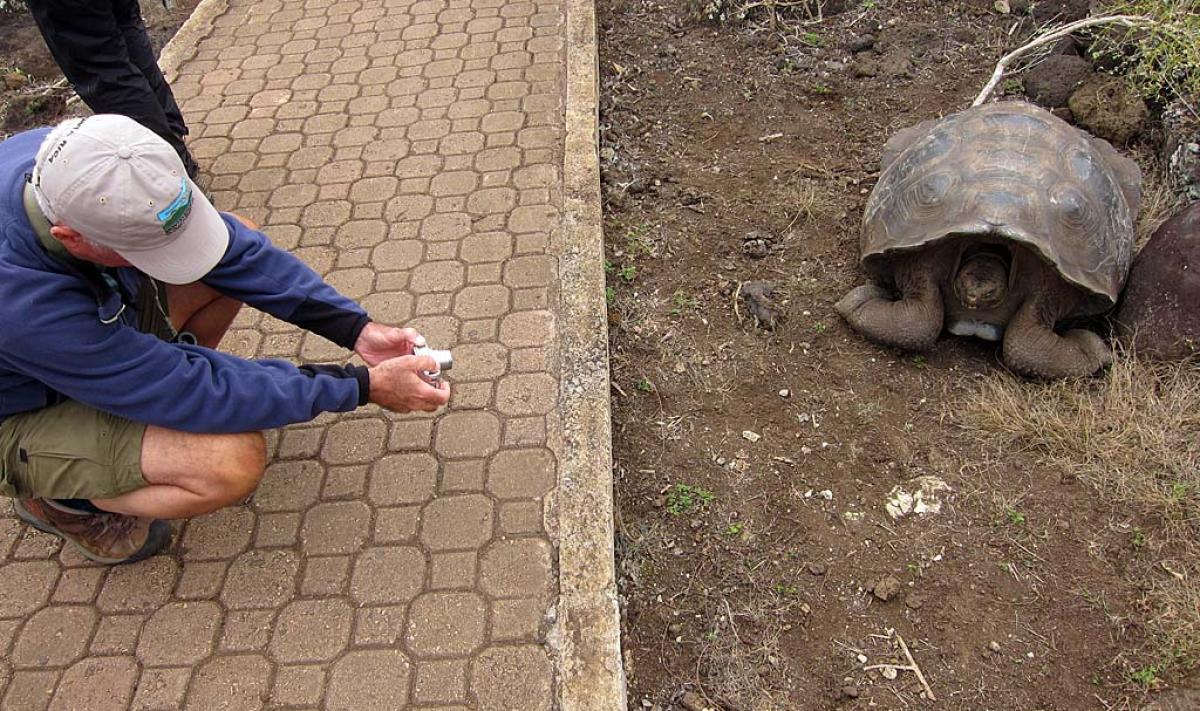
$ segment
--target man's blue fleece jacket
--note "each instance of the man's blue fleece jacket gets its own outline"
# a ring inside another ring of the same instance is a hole
[[[298,366],[282,360],[247,360],[204,347],[167,342],[138,331],[137,292],[145,277],[132,268],[101,269],[113,279],[86,279],[80,270],[44,250],[25,212],[22,193],[46,128],[18,134],[0,144],[0,419],[70,399],[131,420],[189,432],[240,432],[260,430],[308,420],[325,411],[350,411],[366,402],[369,384],[365,368],[352,366]],[[201,281],[216,291],[352,349],[368,319],[366,312],[326,283],[299,259],[273,246],[265,235],[222,213],[231,238],[221,261]]]

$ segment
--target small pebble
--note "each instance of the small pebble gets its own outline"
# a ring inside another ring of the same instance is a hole
[[[848,685],[842,687],[841,694],[844,698],[855,699],[859,697],[860,693],[858,686]]]
[[[893,576],[889,575],[875,583],[872,587],[872,592],[876,598],[882,601],[888,601],[901,591],[902,586],[899,580]]]
[[[988,646],[990,650],[995,653],[999,653],[1001,651],[1001,647],[999,643],[994,640],[990,642]]]
[[[790,390],[785,388],[778,391],[778,395],[782,398],[786,398],[790,397]]]

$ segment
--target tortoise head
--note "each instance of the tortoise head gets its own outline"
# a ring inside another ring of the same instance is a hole
[[[987,245],[964,253],[953,279],[953,288],[958,301],[968,309],[988,309],[996,307],[1004,302],[1008,293],[1011,256],[1003,248],[996,245]]]

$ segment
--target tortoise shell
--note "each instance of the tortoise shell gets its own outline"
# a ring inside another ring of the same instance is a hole
[[[1107,142],[1084,133],[1045,110],[1024,102],[1002,102],[976,107],[933,121],[928,121],[897,133],[885,146],[880,177],[866,205],[860,245],[864,266],[886,275],[890,255],[920,249],[953,237],[1001,238],[1020,242],[1056,268],[1062,278],[1091,295],[1080,311],[1097,314],[1114,306],[1130,268],[1134,238],[1134,221],[1140,199],[1141,174],[1136,164],[1116,152]]]

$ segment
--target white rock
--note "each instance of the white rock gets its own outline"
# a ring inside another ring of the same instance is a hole
[[[894,520],[913,514],[930,515],[940,513],[943,498],[942,493],[952,491],[951,487],[943,480],[935,476],[927,475],[917,478],[903,485],[896,485],[888,494],[885,501],[885,509]]]
[[[749,430],[742,431],[742,437],[752,443],[756,443],[762,439],[761,435],[753,431]]]

